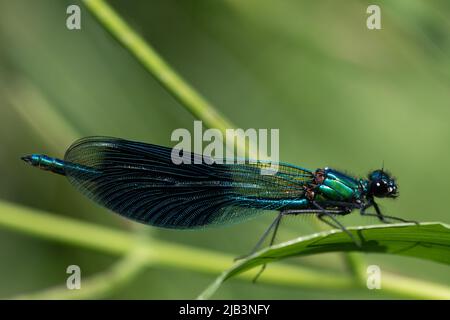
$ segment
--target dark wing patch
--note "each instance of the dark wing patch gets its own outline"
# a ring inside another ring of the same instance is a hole
[[[275,210],[295,206],[304,196],[303,185],[312,179],[312,171],[285,164],[279,164],[278,171],[275,175],[260,175],[260,169],[267,167],[267,163],[261,162],[253,164],[185,164],[175,165],[171,159],[171,148],[114,138],[102,137],[88,137],[75,142],[66,152],[64,160],[76,165],[66,167],[66,176],[76,188],[99,204],[125,217],[147,224],[169,228],[194,228],[220,224],[228,224],[252,218],[265,210]],[[192,160],[200,155],[186,152],[183,157],[188,157]],[[79,170],[78,166],[95,170]]]

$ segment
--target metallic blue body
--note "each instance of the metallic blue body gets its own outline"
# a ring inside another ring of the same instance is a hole
[[[63,160],[35,154],[22,159],[36,167],[66,176],[77,189],[96,202],[121,215],[142,223],[168,228],[187,229],[234,223],[254,217],[266,210],[288,211],[293,210],[307,211],[330,210],[345,215],[355,208],[363,209],[372,203],[372,196],[377,190],[371,179],[376,178],[384,179],[383,173],[373,173],[369,180],[355,178],[331,168],[319,169],[314,171],[284,163],[278,164],[278,171],[273,175],[261,175],[261,170],[268,164],[261,162],[250,162],[242,164],[221,164],[208,162],[200,164],[174,164],[171,159],[171,148],[107,137],[88,137],[75,142],[67,151]],[[395,194],[397,186],[385,184],[386,189]],[[185,153],[183,157],[198,157],[198,155]]]

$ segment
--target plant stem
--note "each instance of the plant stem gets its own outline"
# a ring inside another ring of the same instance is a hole
[[[12,299],[26,300],[81,299],[96,299],[108,297],[115,291],[131,281],[134,278],[143,270],[143,266],[151,265],[151,256],[148,255],[148,250],[143,250],[138,241],[134,248],[109,269],[101,273],[94,275],[87,279],[83,280],[81,289],[70,290],[65,286],[60,286],[44,290],[34,293],[19,295]]]
[[[187,109],[197,118],[201,119],[209,128],[217,128],[224,132],[228,128],[233,128],[233,125],[227,120],[207,101],[198,93],[172,69],[170,65],[139,35],[103,0],[83,0],[84,4],[103,26],[107,30],[143,65],[146,70],[152,74],[157,81]]]
[[[124,231],[116,230],[79,221],[16,205],[8,202],[0,201],[0,225],[22,233],[103,252],[116,255],[126,255],[136,244],[134,235]],[[148,263],[203,272],[217,275],[230,266],[233,260],[232,256],[214,252],[152,239],[145,239],[138,245],[145,253],[145,262]],[[337,288],[347,288],[354,285],[352,279],[346,276],[338,276],[297,267],[279,264],[269,268],[261,282],[308,287]],[[241,278],[249,279],[253,277],[252,273],[242,273]]]
[[[343,259],[348,271],[354,276],[355,280],[356,281],[362,284],[364,283],[366,276],[366,265],[361,255],[362,254],[355,253],[354,252],[350,253],[342,254]]]
[[[136,235],[126,232],[75,220],[6,202],[0,200],[0,225],[13,230],[38,237],[121,256],[127,255],[136,245]],[[218,274],[231,265],[232,256],[203,249],[199,249],[152,239],[144,239],[138,244],[145,264],[157,265],[184,269],[211,274]],[[295,266],[279,264],[271,265],[259,281],[267,283],[289,286],[301,286],[313,288],[342,289],[354,288],[362,285],[351,277],[312,270]],[[393,276],[383,271],[383,276],[385,280],[383,289],[387,292],[403,297],[411,297],[429,299],[450,299],[450,290],[444,286],[397,276]],[[252,279],[254,275],[249,271],[236,276],[242,279]]]

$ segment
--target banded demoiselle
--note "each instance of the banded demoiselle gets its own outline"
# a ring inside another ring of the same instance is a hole
[[[384,169],[372,171],[366,179],[353,177],[330,168],[311,170],[284,163],[278,164],[278,171],[272,175],[260,175],[261,169],[268,164],[262,161],[250,161],[240,164],[215,163],[211,161],[204,161],[200,164],[174,164],[171,159],[171,148],[116,138],[104,137],[88,137],[74,142],[66,152],[63,160],[37,154],[23,157],[23,160],[32,165],[67,177],[74,187],[99,204],[129,219],[153,226],[178,229],[190,229],[235,223],[252,218],[268,210],[278,211],[276,218],[260,239],[251,254],[257,250],[269,234],[273,231],[270,243],[272,246],[281,220],[288,215],[315,214],[318,218],[332,227],[342,229],[359,245],[353,236],[334,216],[347,215],[357,208],[363,216],[374,216],[384,222],[388,220],[409,221],[396,217],[383,215],[374,198],[394,198],[398,195],[396,182]],[[193,153],[184,153],[183,156],[192,159],[201,156]],[[375,208],[375,213],[366,212],[371,207]]]

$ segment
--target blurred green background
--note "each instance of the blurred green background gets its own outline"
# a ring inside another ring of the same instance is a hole
[[[225,1],[191,0],[126,1],[117,0],[109,2],[180,74],[240,128],[280,128],[280,159],[309,168],[330,166],[361,177],[382,164],[399,179],[400,198],[381,202],[382,208],[390,214],[421,221],[449,221],[447,205],[450,155],[450,2],[443,0],[423,1],[413,0],[377,1],[382,11],[382,30],[372,31],[366,28],[366,8],[372,1],[229,0]],[[83,5],[76,1],[17,1],[0,0],[0,198],[60,215],[127,230],[133,226],[83,197],[63,178],[30,168],[20,161],[20,156],[35,152],[61,156],[74,139],[89,135],[107,135],[171,146],[170,135],[175,128],[192,128],[194,118],[161,87],[93,18]],[[106,269],[118,258],[85,249],[64,245],[17,233],[2,227],[0,231],[0,297],[5,298],[66,283],[66,266],[73,264],[81,266],[83,278]],[[213,275],[156,266],[147,269],[124,287],[113,293],[112,298],[194,298],[214,279]],[[192,232],[147,228],[155,237],[176,243],[223,252],[236,256],[249,251],[274,217],[267,216],[235,226]],[[325,298],[395,298],[379,290],[356,289],[343,291],[277,286],[232,279],[219,290],[215,298],[280,299]],[[449,285],[450,275],[447,266],[411,258],[372,254],[364,256],[368,263],[379,265],[382,270]],[[285,261],[340,273],[345,272],[342,260],[336,253]],[[289,219],[281,228],[280,241],[312,232],[311,219]],[[79,4],[82,11],[82,31],[68,31],[65,25],[68,4]],[[372,224],[378,221],[355,214],[341,219],[347,225]]]

